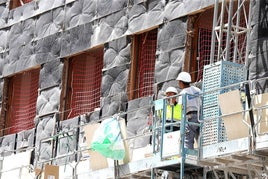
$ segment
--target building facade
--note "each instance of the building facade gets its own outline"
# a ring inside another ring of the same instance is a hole
[[[0,96],[1,112],[0,123],[2,139],[0,145],[3,156],[8,156],[25,149],[33,150],[31,157],[31,163],[36,167],[48,162],[53,158],[79,149],[83,136],[79,127],[92,122],[100,122],[106,118],[119,114],[126,120],[128,137],[139,135],[148,125],[147,117],[152,110],[150,105],[153,100],[163,97],[163,92],[170,85],[177,87],[176,77],[182,70],[189,71],[195,83],[202,81],[203,76],[202,72],[205,65],[211,63],[210,57],[211,51],[214,5],[215,0],[146,0],[35,0],[31,1],[11,0],[0,0],[0,7]],[[251,10],[248,1],[245,6],[245,12],[251,20],[249,25],[247,21],[240,20],[240,24],[251,32],[240,35],[237,42],[241,53],[236,57],[233,48],[235,42],[230,43],[230,59],[247,66],[248,74],[247,79],[256,79],[268,76],[267,57],[267,16],[266,9],[268,4],[263,0],[251,2]],[[76,153],[69,156],[54,160],[53,164],[61,165],[78,160],[81,156]],[[137,142],[133,142],[131,147],[135,149],[146,146],[149,141],[147,136]],[[72,131],[73,139],[51,137],[67,131]],[[263,93],[267,91],[267,82],[261,82],[258,89]]]

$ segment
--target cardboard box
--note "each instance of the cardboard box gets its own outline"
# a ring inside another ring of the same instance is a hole
[[[131,161],[136,161],[141,160],[145,158],[152,157],[153,153],[153,149],[152,145],[148,144],[150,145],[147,145],[147,146],[135,149],[132,150],[132,157]]]
[[[35,169],[35,174],[36,176],[40,176],[40,179],[59,179],[59,166],[53,165],[49,165],[47,164],[45,165],[43,170],[39,169]]]
[[[108,163],[106,158],[99,153],[95,151],[90,150],[88,151],[89,155],[90,169],[95,170],[106,168],[108,167]],[[87,146],[91,147],[91,141],[92,143],[93,136],[95,132],[100,125],[100,123],[94,123],[96,124],[91,124],[84,126],[84,128],[86,139]]]
[[[163,157],[168,157],[176,155],[180,155],[180,131],[175,131],[173,132],[166,133],[164,134],[163,143]]]

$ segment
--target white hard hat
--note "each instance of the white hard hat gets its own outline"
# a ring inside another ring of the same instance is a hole
[[[187,72],[183,72],[179,73],[179,74],[176,80],[181,81],[188,83],[191,83],[191,77],[189,73]]]
[[[168,87],[165,92],[165,94],[166,96],[166,93],[171,92],[176,93],[174,94],[178,94],[178,92],[176,88],[174,87]]]

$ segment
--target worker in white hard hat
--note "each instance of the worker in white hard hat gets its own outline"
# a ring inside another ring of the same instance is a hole
[[[182,71],[184,72],[179,73],[179,74],[176,80],[178,81],[178,85],[181,90],[180,95],[178,102],[180,104],[182,104],[182,96],[183,94],[187,94],[186,103],[186,120],[193,123],[198,123],[198,114],[199,108],[201,104],[200,99],[198,96],[201,92],[201,90],[195,86],[191,86],[190,83],[192,82],[191,77],[191,75],[187,72]],[[199,134],[199,129],[198,125],[192,125],[188,123],[185,127],[186,132],[185,139],[185,147],[191,149],[193,149],[194,145],[194,140]]]
[[[174,87],[168,87],[165,92],[165,96],[167,97],[166,116],[166,123],[172,123],[180,120],[181,118],[181,104],[180,106],[177,102],[177,98],[178,92],[176,88]],[[173,125],[171,126],[167,126],[166,129],[168,131],[176,131],[180,129],[181,128],[177,125]]]

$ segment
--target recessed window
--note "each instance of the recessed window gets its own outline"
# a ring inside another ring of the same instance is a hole
[[[100,91],[103,63],[103,48],[99,48],[67,59],[65,67],[68,68],[67,73],[67,77],[66,82],[67,80],[66,91],[64,101],[62,105],[64,106],[64,114],[63,119],[69,119],[79,115],[88,113],[94,111],[94,109],[100,107],[100,99],[101,95]]]
[[[137,35],[133,36],[132,48],[131,71],[129,81],[128,92],[130,101],[132,99],[153,95],[154,74],[155,68],[156,53],[157,37],[157,29],[150,31]]]
[[[6,109],[5,114],[5,129],[4,134],[10,134],[34,128],[34,119],[36,115],[36,102],[38,95],[39,79],[39,75],[40,69],[38,68],[20,73],[6,79],[5,80],[5,85],[7,89],[4,93],[6,101],[4,101],[5,106],[3,107]]]
[[[33,0],[10,0],[10,7],[9,5],[10,9],[13,9],[23,5],[32,1]]]

